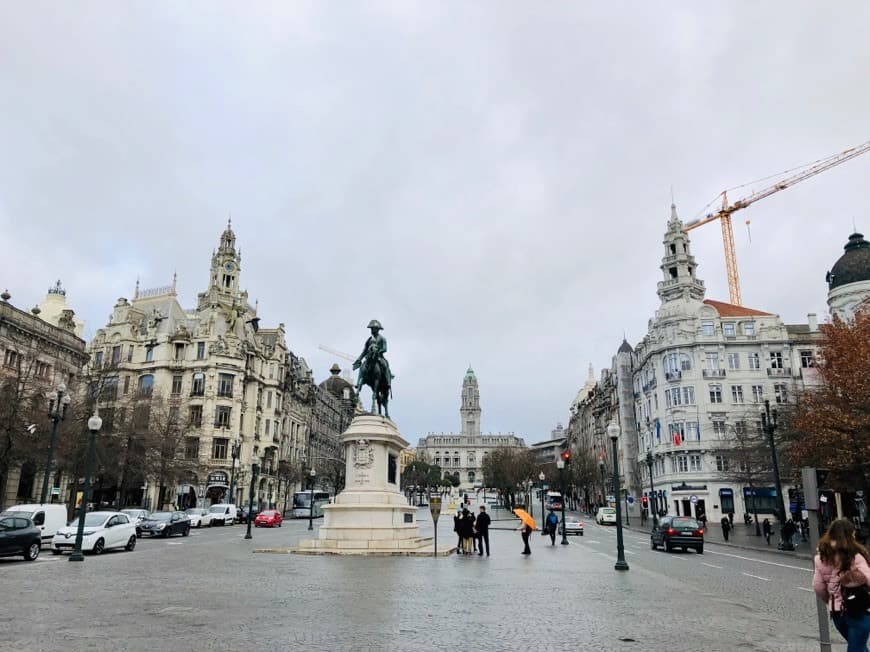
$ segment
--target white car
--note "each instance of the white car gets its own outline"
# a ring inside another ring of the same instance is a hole
[[[598,510],[596,517],[597,523],[602,525],[607,524],[616,524],[616,512],[615,508],[607,507],[603,507]]]
[[[192,528],[199,528],[205,526],[211,526],[213,514],[207,510],[198,508],[192,508],[185,510],[190,520],[190,524]]]
[[[208,511],[211,515],[210,525],[233,525],[237,518],[237,509],[235,505],[225,504],[216,504],[210,506]]]
[[[136,533],[138,537],[141,537],[141,532],[140,525],[142,521],[146,520],[150,517],[150,513],[148,510],[137,508],[122,509],[120,513],[126,514],[134,524],[136,527]]]
[[[106,550],[114,548],[123,548],[131,552],[135,547],[137,539],[136,526],[125,513],[113,512],[90,512],[85,515],[82,545],[82,550],[98,555]],[[52,541],[52,554],[60,554],[65,550],[74,550],[76,536],[78,528],[78,517],[67,526],[58,530]]]

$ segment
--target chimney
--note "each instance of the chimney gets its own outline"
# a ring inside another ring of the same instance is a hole
[[[809,330],[812,332],[818,331],[818,324],[817,315],[814,313],[809,313],[807,316],[809,326]]]

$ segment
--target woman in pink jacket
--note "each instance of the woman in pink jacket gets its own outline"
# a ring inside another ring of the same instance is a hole
[[[827,532],[820,540],[814,562],[813,589],[819,598],[827,603],[835,626],[847,642],[847,652],[867,652],[867,643],[870,636],[870,614],[854,617],[844,612],[840,588],[842,579],[844,585],[849,586],[864,584],[870,585],[870,566],[867,561],[868,551],[856,540],[854,524],[847,519],[841,518],[832,522]]]

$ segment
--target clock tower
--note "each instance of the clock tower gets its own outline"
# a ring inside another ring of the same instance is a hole
[[[229,220],[227,226],[221,237],[219,248],[213,253],[211,266],[209,290],[216,290],[220,293],[236,296],[239,290],[240,256],[235,247],[235,235],[231,227],[231,220]]]

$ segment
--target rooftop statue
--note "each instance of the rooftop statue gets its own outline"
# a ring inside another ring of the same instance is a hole
[[[367,339],[362,352],[353,364],[353,370],[359,369],[356,391],[358,396],[363,385],[370,387],[373,393],[371,413],[374,414],[376,405],[379,416],[383,412],[383,416],[389,419],[388,404],[391,394],[391,385],[393,377],[387,360],[384,355],[387,350],[387,342],[385,337],[379,333],[383,328],[378,320],[371,320],[368,327],[371,331],[371,336]]]

